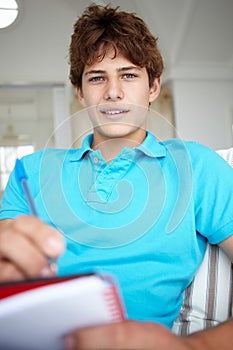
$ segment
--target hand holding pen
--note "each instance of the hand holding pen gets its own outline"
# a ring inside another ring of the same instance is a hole
[[[0,281],[16,279],[40,277],[49,277],[55,275],[55,266],[51,262],[50,258],[58,258],[64,250],[65,246],[63,237],[59,231],[39,219],[35,206],[32,206],[34,201],[27,183],[27,177],[21,162],[17,162],[15,173],[21,183],[32,215],[19,215],[15,220],[9,219],[0,221]]]
[[[16,161],[15,172],[16,170],[16,175],[21,183],[27,202],[32,215],[38,217],[38,213],[35,205],[34,200],[29,187],[28,184],[27,178],[28,178],[26,173],[22,162],[18,159]],[[51,270],[55,272],[57,271],[57,263],[55,258],[50,256],[47,256],[47,260]]]

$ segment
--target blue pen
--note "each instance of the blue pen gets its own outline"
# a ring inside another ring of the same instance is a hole
[[[38,217],[38,215],[36,207],[30,189],[28,185],[28,180],[27,182],[28,177],[26,173],[22,162],[18,159],[16,159],[15,170],[16,175],[18,179],[22,186],[27,202],[29,208],[31,212],[31,214]],[[57,266],[56,259],[55,259],[51,257],[47,257],[48,262],[52,271],[57,271]]]
[[[28,183],[27,181],[28,177],[26,174],[23,164],[19,159],[16,159],[15,169],[17,177],[22,186],[27,202],[27,203],[32,215],[37,216],[38,216],[33,197],[32,198],[31,192],[29,188]]]

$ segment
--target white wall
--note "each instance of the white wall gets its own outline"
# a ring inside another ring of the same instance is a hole
[[[198,141],[214,149],[219,149],[232,147],[233,143],[232,129],[233,119],[233,80],[229,79],[182,79],[175,78],[172,82],[172,87],[174,102],[175,123],[178,136],[184,139]]]

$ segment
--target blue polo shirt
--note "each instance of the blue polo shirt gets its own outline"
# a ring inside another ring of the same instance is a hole
[[[41,219],[63,231],[67,246],[65,253],[59,259],[59,275],[96,270],[113,274],[120,285],[128,317],[132,319],[155,321],[171,327],[180,310],[183,292],[192,280],[203,258],[207,239],[214,244],[219,243],[233,233],[233,171],[221,157],[207,147],[194,142],[184,142],[178,139],[159,142],[149,131],[145,140],[139,147],[132,149],[125,147],[111,163],[106,163],[100,151],[91,149],[92,135],[87,136],[80,149],[45,149],[23,158],[23,162],[28,175],[28,179]],[[2,202],[1,219],[12,218],[29,213],[26,201],[20,185],[13,171],[10,177]]]

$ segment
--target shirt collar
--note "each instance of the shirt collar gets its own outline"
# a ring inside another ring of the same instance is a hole
[[[151,132],[147,131],[147,134],[145,139],[142,143],[141,145],[136,148],[137,149],[141,151],[146,155],[150,157],[158,158],[159,157],[165,157],[166,155],[166,148],[163,143],[158,142],[156,138]]]
[[[147,131],[146,139],[142,142],[143,143],[134,149],[141,151],[147,156],[156,158],[159,157],[165,157],[166,155],[166,148],[163,144],[163,143],[158,142],[156,138],[151,132]],[[92,151],[91,145],[93,141],[93,134],[90,134],[86,136],[86,137],[83,141],[82,146],[83,147],[71,150],[70,149],[69,160],[72,161],[77,161],[81,159],[87,152]]]
[[[82,144],[81,148],[71,149],[70,151],[69,160],[72,161],[79,161],[87,152],[92,151],[91,145],[93,141],[93,134],[90,134],[86,136],[82,143]]]

